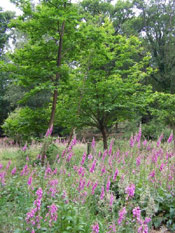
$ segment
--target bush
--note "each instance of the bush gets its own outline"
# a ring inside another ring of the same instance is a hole
[[[23,108],[18,108],[11,112],[8,117],[5,121],[2,127],[6,135],[10,137],[16,141],[16,142],[21,143],[26,141],[30,141],[33,136],[33,138],[37,137],[37,138],[42,136],[46,131],[47,127],[47,121],[48,123],[47,117],[47,113],[45,109],[39,109],[35,110],[28,108],[30,107],[25,107]]]

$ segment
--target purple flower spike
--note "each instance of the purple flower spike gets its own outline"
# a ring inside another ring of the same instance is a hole
[[[92,232],[90,233],[99,233],[99,225],[100,224],[96,223],[90,227],[92,227]]]
[[[173,135],[172,132],[167,141],[169,143],[171,143],[173,139]]]

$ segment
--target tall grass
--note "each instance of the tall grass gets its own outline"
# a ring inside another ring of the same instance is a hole
[[[67,149],[66,144],[57,140],[53,143],[51,143],[46,153],[44,166],[41,165],[40,145],[33,145],[29,147],[1,150],[0,155],[3,162],[0,166],[0,232],[27,232],[36,233],[45,232],[74,233],[85,232],[89,233],[102,232],[106,233],[119,232],[144,233],[149,232],[154,228],[158,228],[163,225],[173,232],[175,232],[175,157],[173,149],[173,138],[172,134],[166,143],[162,143],[163,136],[160,136],[157,142],[145,141],[141,141],[141,128],[139,132],[128,141],[118,141],[112,140],[107,151],[101,151],[94,139],[92,143],[90,155],[86,154],[86,144],[80,143],[74,138]],[[49,136],[44,140],[51,140]]]

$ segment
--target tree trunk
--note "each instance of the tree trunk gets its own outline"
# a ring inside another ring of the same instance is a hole
[[[53,97],[52,108],[49,124],[49,129],[53,126],[55,115],[56,110],[56,106],[58,94],[58,90],[56,88],[54,91]]]
[[[49,122],[48,129],[53,129],[54,124],[54,120],[56,111],[56,106],[58,94],[58,90],[57,87],[59,83],[60,75],[57,71],[56,76],[54,82],[55,89],[54,89],[52,105],[52,109]],[[59,43],[57,55],[57,58],[56,65],[58,69],[61,65],[61,60],[62,50],[63,40],[65,24],[65,22],[64,20],[61,26],[61,29],[60,29],[58,24],[58,32],[60,37],[59,39]],[[44,165],[46,152],[47,152],[49,144],[48,144],[46,140],[43,145],[41,150],[42,162],[42,166]]]
[[[103,127],[102,126],[101,131],[103,139],[103,147],[105,151],[108,147],[107,142],[107,134],[106,129],[107,128]]]
[[[51,129],[49,128],[53,127],[55,115],[56,110],[56,106],[58,94],[58,90],[57,87],[60,77],[60,75],[57,71],[56,75],[55,82],[54,86],[55,84],[55,89],[53,94],[52,109],[50,117],[49,124],[48,128]],[[62,50],[63,40],[65,24],[65,22],[64,20],[61,27],[61,31],[58,27],[59,36],[60,34],[59,43],[57,59],[57,67],[60,67],[61,65],[61,60]]]

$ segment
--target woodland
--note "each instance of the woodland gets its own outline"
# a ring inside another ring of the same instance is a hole
[[[70,135],[74,128],[78,132],[84,129],[99,132],[103,140],[105,150],[107,146],[107,138],[113,128],[123,123],[131,122],[126,130],[131,132],[142,122],[146,138],[156,139],[166,129],[175,130],[174,110],[175,92],[175,63],[174,46],[175,4],[173,0],[165,1],[160,0],[142,1],[118,1],[114,3],[110,1],[87,0],[76,3],[68,1],[40,1],[39,5],[34,2],[25,0],[14,1],[17,7],[22,10],[22,15],[17,17],[14,12],[1,10],[0,53],[0,116],[1,136],[5,135],[19,142],[24,142],[34,138],[41,138],[52,125],[55,134],[63,137]],[[12,46],[7,45],[10,40]]]
[[[84,0],[80,1],[62,0],[10,0],[21,12],[20,16],[11,11],[5,11],[0,5],[0,233],[40,233],[44,232],[51,233],[134,233],[175,232],[175,142],[174,138],[175,132],[175,0]]]

